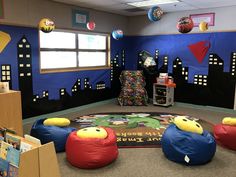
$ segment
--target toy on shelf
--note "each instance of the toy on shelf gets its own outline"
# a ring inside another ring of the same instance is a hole
[[[0,82],[0,93],[4,93],[9,92],[9,83],[7,82]]]
[[[156,78],[156,79],[157,82],[155,82],[159,85],[166,85],[170,87],[176,87],[176,84],[175,84],[172,76],[168,76],[168,73],[160,73],[159,77]]]

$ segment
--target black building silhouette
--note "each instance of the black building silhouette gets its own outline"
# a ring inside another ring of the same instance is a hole
[[[200,75],[194,75],[194,82],[192,82],[196,85],[205,86],[207,86],[208,78],[208,76],[207,75],[203,75],[199,74]]]
[[[163,63],[161,67],[160,67],[158,71],[160,72],[158,73],[168,73],[168,56],[164,56]]]
[[[231,54],[230,67],[230,73],[233,78],[236,78],[236,52],[232,52]]]
[[[11,69],[11,65],[7,64],[2,64],[1,67],[1,81],[4,82],[8,82],[9,84],[9,89],[12,89],[12,78]]]

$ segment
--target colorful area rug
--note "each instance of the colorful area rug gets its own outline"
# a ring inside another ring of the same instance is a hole
[[[79,117],[72,121],[71,126],[78,128],[78,129],[91,126],[103,126],[112,128],[116,132],[117,138],[117,142],[119,147],[160,147],[161,144],[160,141],[163,133],[168,126],[168,125],[172,123],[173,118],[177,116],[184,116],[179,114],[159,113],[155,113],[151,112],[145,113],[136,113],[124,112],[122,113],[105,113],[93,114]],[[204,120],[189,116],[185,116],[191,119],[195,120],[202,125],[203,129],[212,132],[213,126],[214,125]]]

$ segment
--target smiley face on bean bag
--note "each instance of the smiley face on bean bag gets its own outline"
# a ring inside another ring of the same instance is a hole
[[[66,118],[48,118],[44,120],[43,123],[45,126],[55,126],[62,127],[69,126],[70,124],[70,120]]]
[[[224,117],[222,121],[222,124],[227,125],[229,125],[236,126],[236,117]]]
[[[76,133],[78,137],[83,138],[98,138],[105,139],[107,136],[108,135],[105,129],[100,127],[87,127],[89,128],[84,128],[77,131],[77,133]]]
[[[175,116],[174,123],[180,130],[181,130],[194,133],[201,134],[203,133],[203,129],[201,125],[195,121],[193,120],[189,120],[191,119],[186,118],[186,116],[177,116],[176,118]]]

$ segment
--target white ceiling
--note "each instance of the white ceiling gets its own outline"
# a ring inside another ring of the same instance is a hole
[[[125,4],[128,2],[133,2],[142,1],[140,0],[51,0],[54,1],[59,2],[67,4],[71,4],[76,6],[89,8],[92,9],[103,11],[119,14],[129,16],[133,16],[137,15],[146,14],[148,9],[151,7],[139,8],[138,8]],[[165,13],[166,12],[182,11],[189,10],[194,10],[208,8],[212,8],[230,6],[235,6],[236,4],[236,0],[179,0],[182,2],[177,3],[173,3],[169,4],[159,5]]]

